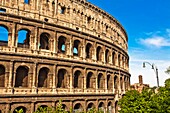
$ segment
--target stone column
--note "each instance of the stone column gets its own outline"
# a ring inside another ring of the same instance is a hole
[[[52,80],[53,78],[52,82],[53,80],[52,85],[53,93],[56,93],[56,65],[54,63],[53,70],[53,75]]]
[[[36,79],[37,77],[37,64],[36,61],[33,65],[33,73],[32,86],[32,93],[35,94],[37,93],[36,86],[36,84],[38,80]],[[36,80],[37,80],[37,81],[36,82]]]
[[[71,67],[70,72],[70,92],[73,93],[73,67]]]
[[[96,57],[96,50],[97,52],[96,47],[97,49],[96,45],[97,47],[96,41],[93,46],[93,57],[92,57],[95,62],[96,62],[97,58],[96,59],[97,55]]]
[[[107,71],[106,71],[104,76],[105,78],[105,91],[107,94],[108,91],[108,89],[107,84],[108,84],[107,81],[108,83],[107,78]]]
[[[98,70],[95,71],[96,79],[96,93],[98,90]]]
[[[87,88],[86,87],[87,82],[86,84],[87,81],[86,78],[87,80],[87,71],[85,67],[84,71],[84,75],[83,73],[84,77],[84,90],[85,92]]]

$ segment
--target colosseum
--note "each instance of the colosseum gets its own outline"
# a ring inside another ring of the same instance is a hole
[[[39,106],[44,107],[56,107],[61,99],[63,107],[67,110],[71,108],[75,111],[87,111],[91,108],[102,109],[111,113],[118,113],[118,101],[122,96],[130,87],[129,59],[128,52],[128,38],[126,32],[120,23],[112,16],[96,6],[85,0],[0,0],[0,113],[9,113],[9,111],[15,113],[15,110],[22,108],[25,113],[33,113]]]

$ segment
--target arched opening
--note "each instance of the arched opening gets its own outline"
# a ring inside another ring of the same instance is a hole
[[[83,88],[83,78],[82,74],[78,69],[74,74],[74,86],[73,84],[74,88]]]
[[[96,81],[94,76],[92,72],[89,72],[87,75],[86,87],[88,88],[92,88],[95,89],[96,87]]]
[[[127,77],[125,75],[124,80],[125,86],[125,90],[127,90]]]
[[[5,67],[2,65],[0,65],[0,87],[5,87]]]
[[[6,26],[0,25],[0,46],[8,46],[8,28]]]
[[[91,60],[92,56],[92,50],[93,52],[92,48],[92,44],[88,43],[86,46],[86,58],[90,58]]]
[[[50,45],[49,41],[50,35],[47,33],[42,33],[40,36],[40,44],[39,48],[42,49],[50,50],[48,49],[50,49]]]
[[[100,89],[104,89],[104,78],[103,74],[100,73],[98,76],[98,88]]]
[[[114,66],[115,64],[115,52],[112,52],[112,62]]]
[[[98,61],[102,61],[102,50],[100,46],[99,47],[98,45],[96,54],[97,60]]]
[[[115,113],[118,113],[118,101],[116,101],[115,104]]]
[[[25,5],[26,4],[29,4],[30,0],[24,0]]]
[[[123,90],[123,79],[124,78],[120,77],[120,82],[121,90]]]
[[[49,69],[45,67],[44,67],[40,69],[38,77],[38,87],[48,87],[49,83],[48,85],[48,79]]]
[[[64,104],[62,104],[62,109],[65,109],[63,110],[68,111],[68,109],[66,105]]]
[[[21,106],[20,106],[16,108],[15,108],[13,112],[14,113],[18,113],[21,109],[23,112],[21,113],[26,113],[27,109],[25,107]]]
[[[105,62],[108,63],[109,63],[109,59],[110,61],[109,56],[109,50],[107,49],[105,53]]]
[[[18,47],[27,48],[29,48],[30,44],[30,31],[28,30],[22,29],[18,31]]]
[[[121,64],[121,58],[119,53],[118,58],[118,65],[120,68]]]
[[[105,112],[105,109],[103,101],[102,103],[101,101],[98,107],[98,110],[101,111]]]
[[[73,55],[78,56],[80,56],[81,50],[80,45],[80,41],[78,40],[74,40],[73,53]]]
[[[89,103],[87,107],[87,111],[89,111],[94,108],[95,108],[94,104],[93,103]]]
[[[68,86],[67,85],[69,81],[68,79],[67,81],[67,71],[64,69],[60,69],[58,72],[58,78],[57,76],[58,79],[57,88],[67,88]]]
[[[83,110],[83,108],[81,104],[79,103],[77,103],[74,107],[74,111],[73,109],[74,113],[82,112]]]
[[[116,75],[114,78],[114,88],[117,89],[118,89],[118,77]]]
[[[61,53],[65,53],[66,51],[66,38],[64,36],[60,36],[58,39],[58,52]]]
[[[113,107],[112,102],[109,102],[108,105],[108,113],[113,113]]]
[[[28,74],[29,70],[28,67],[24,66],[21,66],[17,68],[16,73],[15,86],[16,87],[28,87]]]
[[[113,84],[112,79],[111,75],[107,75],[107,86],[108,90],[112,89],[113,87],[113,85],[112,82]]]
[[[45,109],[46,111],[48,107],[47,105],[42,105],[38,107],[36,111],[36,113],[38,112],[39,113],[39,112],[42,113],[43,112],[44,113]]]

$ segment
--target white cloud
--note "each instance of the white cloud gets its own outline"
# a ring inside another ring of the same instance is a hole
[[[144,34],[148,36],[144,38],[141,38],[138,40],[140,43],[150,47],[154,46],[155,47],[159,47],[170,46],[170,29],[166,29],[165,32],[163,32],[159,31],[146,33]]]

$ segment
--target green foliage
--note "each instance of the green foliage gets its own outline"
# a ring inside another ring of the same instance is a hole
[[[139,91],[134,90],[128,91],[125,96],[121,99],[120,100],[118,104],[120,105],[121,110],[118,112],[123,113],[170,113],[170,83],[170,79],[167,79],[165,82],[165,87],[161,87],[158,89],[153,89],[155,88],[149,89],[145,89],[147,90],[142,91],[142,93],[137,92]]]
[[[170,74],[170,65],[165,72],[165,73]]]

